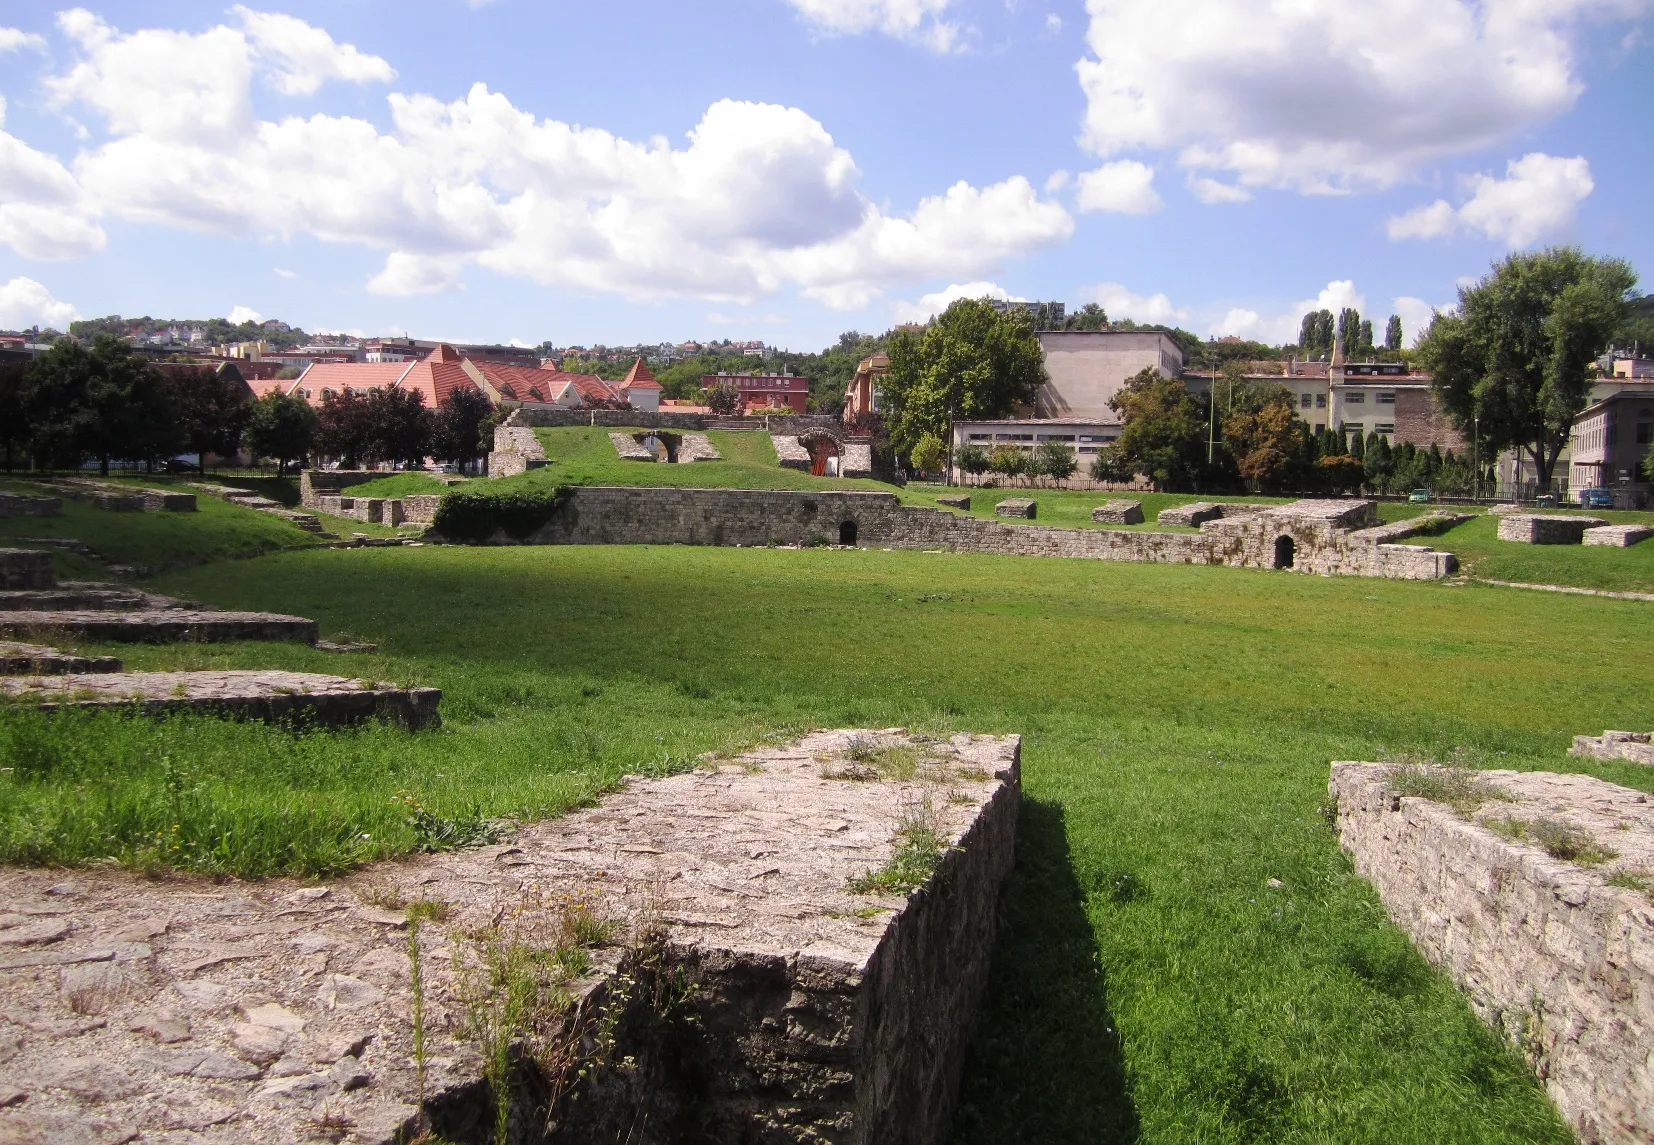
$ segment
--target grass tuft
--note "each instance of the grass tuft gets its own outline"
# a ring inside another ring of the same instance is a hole
[[[1589,833],[1552,818],[1526,820],[1514,817],[1496,818],[1491,817],[1482,821],[1484,826],[1509,839],[1537,845],[1553,858],[1589,867],[1597,866],[1618,856],[1617,852],[1599,845]]]

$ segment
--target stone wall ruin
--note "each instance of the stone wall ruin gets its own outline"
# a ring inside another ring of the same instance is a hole
[[[787,491],[573,486],[551,522],[526,539],[531,544],[823,545],[838,542],[867,546],[1257,568],[1286,568],[1323,575],[1358,575],[1408,579],[1436,579],[1456,570],[1455,557],[1426,547],[1369,541],[1354,526],[1373,520],[1372,502],[1305,501],[1207,522],[1199,534],[1015,525],[901,504],[895,494],[857,491]],[[493,543],[516,543],[500,533]],[[1283,560],[1283,539],[1289,542],[1289,559]]]
[[[1445,970],[1468,994],[1474,1009],[1522,1051],[1584,1145],[1628,1145],[1654,1140],[1654,908],[1644,890],[1609,880],[1654,872],[1654,808],[1646,795],[1587,776],[1492,771],[1460,776],[1459,783],[1495,793],[1479,806],[1467,799],[1459,811],[1441,802],[1400,793],[1395,767],[1371,763],[1333,763],[1330,782],[1341,846],[1376,889],[1389,914],[1431,962]],[[1560,854],[1582,855],[1587,843],[1597,851],[1592,863],[1555,857]],[[1572,837],[1571,852],[1558,844]]]

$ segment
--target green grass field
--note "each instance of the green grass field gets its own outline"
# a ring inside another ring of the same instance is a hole
[[[1571,734],[1654,724],[1643,681],[1654,666],[1646,604],[1499,589],[1199,568],[907,552],[666,548],[428,548],[300,551],[176,571],[155,586],[226,606],[275,608],[319,617],[325,632],[380,640],[379,654],[339,655],[283,644],[120,649],[133,667],[288,666],[442,686],[444,729],[416,736],[386,728],[298,736],[257,725],[0,712],[0,856],[14,862],[123,862],[239,873],[323,872],[421,845],[412,803],[464,836],[495,816],[539,817],[591,799],[622,773],[676,770],[702,751],[828,725],[1023,733],[1025,789],[1018,856],[955,1137],[958,1142],[1565,1142],[1570,1140],[1527,1071],[1477,1023],[1460,995],[1419,959],[1342,856],[1321,816],[1330,760],[1463,750],[1489,766],[1581,770],[1654,791],[1648,768],[1576,762],[1565,754]]]

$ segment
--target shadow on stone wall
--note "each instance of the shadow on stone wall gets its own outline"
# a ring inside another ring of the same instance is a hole
[[[1002,894],[1000,927],[987,991],[970,1050],[952,1137],[953,1145],[1084,1141],[1101,1145],[1135,1142],[1139,1137],[1139,1117],[1127,1090],[1123,1055],[1096,955],[1095,942],[1069,849],[1063,810],[1057,803],[1024,797],[1019,818],[1015,867]]]

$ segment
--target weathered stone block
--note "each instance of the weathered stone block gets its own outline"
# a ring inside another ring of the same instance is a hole
[[[1091,513],[1092,522],[1123,525],[1140,524],[1145,520],[1140,501],[1126,499],[1115,499],[1093,509]]]
[[[1222,518],[1224,512],[1219,504],[1197,501],[1161,510],[1157,517],[1157,521],[1160,525],[1172,527],[1198,527],[1205,522]]]
[[[689,432],[683,434],[678,449],[678,463],[688,463],[702,461],[721,460],[722,456],[713,445],[705,433]]]
[[[936,496],[936,504],[943,506],[968,511],[971,507],[972,501],[970,495],[956,495],[948,494]]]
[[[1645,540],[1654,535],[1654,527],[1638,524],[1622,524],[1593,527],[1585,529],[1582,538],[1582,544],[1589,545],[1620,547],[1629,547]]]
[[[847,478],[869,478],[873,476],[872,467],[872,446],[866,442],[849,441],[845,445],[841,453],[840,476]]]
[[[81,610],[0,612],[0,636],[26,636],[44,631],[62,633],[63,639],[129,643],[176,643],[193,641],[212,642],[251,640],[295,641],[313,645],[318,635],[317,621],[299,617],[268,613],[199,611],[191,609],[161,609],[135,612]]]
[[[1654,870],[1654,809],[1643,794],[1586,776],[1496,771],[1476,773],[1473,780],[1497,788],[1501,797],[1462,817],[1446,805],[1396,793],[1392,767],[1369,763],[1334,763],[1330,782],[1341,845],[1376,888],[1388,912],[1426,955],[1466,990],[1476,1010],[1525,1052],[1555,1103],[1583,1142],[1616,1145],[1654,1141],[1654,975],[1654,909],[1643,892],[1608,882],[1618,872]],[[1608,856],[1596,867],[1558,858],[1536,840],[1563,836]],[[1506,824],[1497,833],[1485,823]]]
[[[120,672],[123,663],[115,657],[85,657],[44,646],[0,641],[0,676]]]
[[[0,590],[38,590],[52,588],[55,584],[51,553],[39,550],[8,548],[0,548]]]
[[[477,1047],[466,1034],[458,971],[481,962],[477,937],[499,924],[510,941],[548,949],[571,902],[616,925],[612,939],[590,950],[590,971],[566,984],[575,1004],[557,1034],[584,1072],[552,1110],[534,1108],[546,1085],[534,1064],[523,1065],[510,1138],[521,1145],[625,1140],[635,1145],[701,1140],[854,1145],[939,1143],[947,1137],[973,1014],[986,984],[1000,890],[1013,861],[1020,784],[1017,737],[918,738],[899,733],[830,731],[663,779],[634,779],[593,807],[522,828],[502,844],[412,857],[331,882],[272,879],[228,887],[230,897],[200,895],[196,883],[158,881],[107,867],[74,872],[73,927],[65,920],[64,871],[0,868],[0,898],[10,911],[56,925],[0,959],[0,1011],[31,1012],[43,973],[55,984],[64,967],[91,966],[90,982],[154,975],[66,1039],[38,1039],[30,1076],[65,1077],[91,1059],[136,1071],[144,1085],[104,1085],[95,1096],[60,1081],[32,1088],[25,1105],[31,1117],[61,1119],[51,1140],[92,1141],[97,1118],[131,1126],[157,1107],[208,1126],[235,1117],[223,1140],[262,1145],[306,1139],[321,1108],[351,1125],[352,1140],[378,1144],[415,1138],[422,1128],[449,1140],[492,1140],[493,1109]],[[858,893],[850,881],[885,866],[899,844],[905,816],[927,816],[942,845],[934,873],[913,890]],[[919,761],[911,778],[880,777],[877,765],[847,759],[852,734],[875,754],[897,747]],[[426,1070],[414,1068],[409,947],[420,951]],[[439,901],[450,913],[410,936],[407,912],[376,905],[388,901]],[[600,1020],[612,1044],[597,1058],[590,1037]],[[170,1043],[152,1037],[163,1005]],[[0,1135],[15,1128],[14,1110],[0,1110]]]
[[[51,517],[60,516],[62,512],[62,498],[31,496],[0,491],[0,518],[13,517]]]
[[[1607,730],[1599,737],[1575,736],[1570,751],[1572,755],[1605,760],[1623,760],[1646,765],[1654,765],[1654,734]]]
[[[608,436],[621,459],[656,463],[657,457],[640,442],[630,434],[625,433],[611,432]]]
[[[1037,512],[1037,503],[1034,499],[1020,498],[1009,498],[996,504],[995,509],[996,515],[1000,516],[1029,519],[1035,519]]]
[[[1578,515],[1555,515],[1511,514],[1500,517],[1498,528],[1498,539],[1505,541],[1530,544],[1580,544],[1587,529],[1608,525],[1603,518]]]
[[[439,725],[440,689],[419,687],[401,688],[391,684],[319,674],[268,670],[264,671],[133,672],[0,678],[0,695],[32,702],[44,709],[74,708],[130,711],[136,709],[149,716],[186,711],[276,722],[296,721],[321,726],[346,726],[375,718],[413,729]]]
[[[779,433],[770,435],[779,466],[809,472],[812,467],[812,458],[810,452],[800,444],[797,434],[784,434]]]

